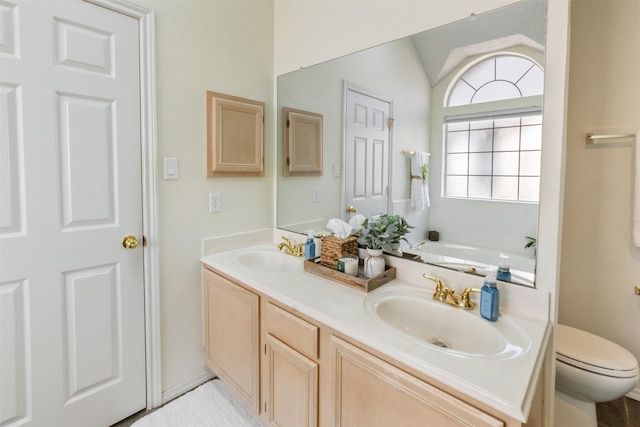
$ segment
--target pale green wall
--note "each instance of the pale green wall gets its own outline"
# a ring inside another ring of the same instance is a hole
[[[273,167],[274,150],[273,137],[273,1],[253,1],[146,1],[139,4],[156,12],[158,176],[158,204],[160,251],[160,280],[162,352],[162,389],[166,391],[190,381],[206,372],[203,362],[203,334],[200,255],[202,238],[273,226]],[[205,136],[205,90],[219,92],[266,102],[266,175],[259,178],[206,178]],[[179,161],[179,180],[171,181],[162,179],[162,157],[177,157]],[[211,191],[222,194],[222,212],[213,214],[208,212],[208,195]]]

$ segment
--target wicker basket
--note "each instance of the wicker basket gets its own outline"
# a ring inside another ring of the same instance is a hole
[[[358,252],[357,238],[354,236],[350,236],[346,238],[337,238],[333,236],[322,237],[322,241],[320,259],[320,263],[328,267],[337,269],[338,263],[338,259],[348,255],[357,256]]]

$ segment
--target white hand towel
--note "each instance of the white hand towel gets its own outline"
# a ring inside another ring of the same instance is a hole
[[[429,164],[429,154],[425,152],[414,152],[411,156],[410,166],[411,176],[411,206],[415,208],[418,211],[423,210],[430,206],[430,202],[428,192],[428,181],[426,176],[423,177],[422,166]]]
[[[640,247],[640,131],[635,134],[635,168],[634,191],[633,224],[633,240],[636,247]]]

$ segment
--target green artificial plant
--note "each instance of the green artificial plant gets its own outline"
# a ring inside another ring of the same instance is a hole
[[[413,227],[407,223],[406,219],[399,215],[392,215],[384,214],[374,218],[368,218],[363,222],[363,226],[358,239],[358,243],[370,249],[381,249],[388,252],[392,251],[391,243],[398,243],[402,240],[407,241],[404,237]]]

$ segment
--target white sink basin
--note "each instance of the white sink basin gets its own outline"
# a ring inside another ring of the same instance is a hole
[[[387,289],[383,288],[366,296],[364,304],[366,311],[381,325],[421,345],[426,345],[438,350],[471,357],[490,358],[510,358],[519,356],[529,349],[531,341],[523,329],[503,314],[496,322],[490,322],[482,318],[477,309],[466,311],[438,301],[434,301],[430,292],[412,288],[396,287]]]
[[[295,257],[278,251],[276,247],[264,246],[265,247],[254,248],[241,252],[234,257],[235,261],[246,267],[268,273],[283,273],[303,270],[302,257]]]

